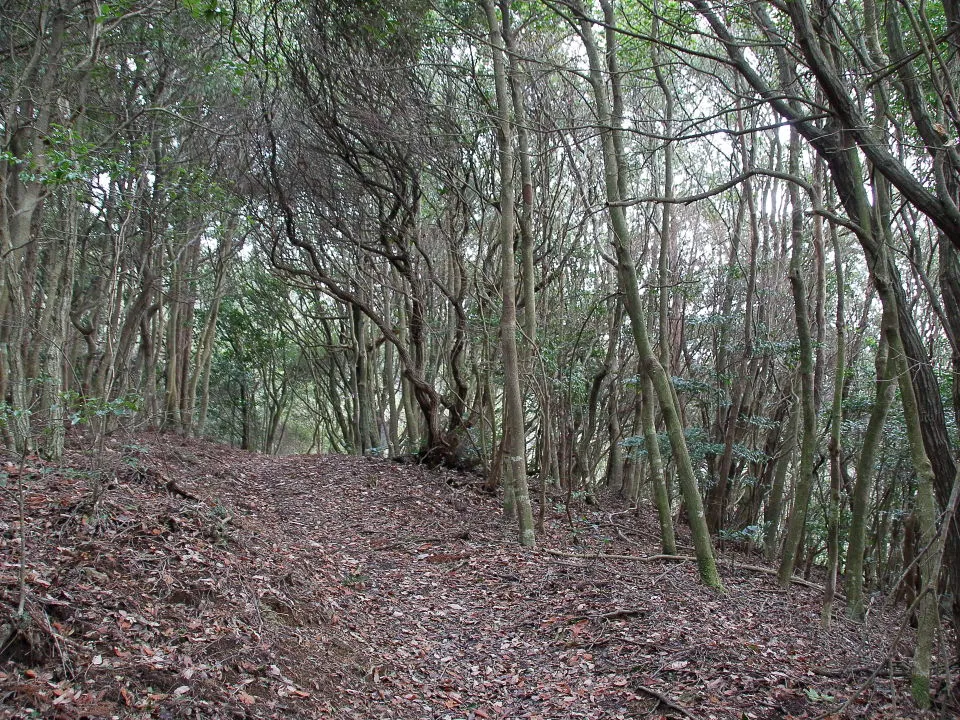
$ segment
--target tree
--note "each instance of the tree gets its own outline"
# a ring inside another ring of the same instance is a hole
[[[502,29],[499,28],[492,0],[484,0],[484,10],[489,28],[490,44],[492,52],[498,114],[498,127],[497,131],[500,174],[500,234],[502,274],[501,278],[502,308],[500,326],[505,391],[504,406],[504,460],[506,469],[505,500],[508,512],[518,517],[521,546],[532,547],[535,543],[532,514],[526,476],[526,432],[520,384],[520,361],[516,340],[517,320],[514,239],[513,142],[513,126],[510,115],[512,97],[508,91],[507,73],[503,56],[503,42],[501,34],[510,35],[509,5],[503,1],[500,8]]]
[[[654,387],[663,414],[678,470],[678,477],[688,511],[701,580],[710,587],[722,588],[715,562],[702,504],[669,379],[663,367],[655,357],[647,334],[645,314],[637,280],[636,267],[630,249],[630,238],[623,205],[624,175],[624,156],[619,131],[620,119],[611,114],[611,107],[620,107],[615,70],[616,53],[615,32],[609,32],[606,36],[608,64],[613,70],[612,102],[608,98],[603,76],[603,68],[591,21],[579,7],[574,7],[575,23],[589,60],[590,78],[601,136],[604,165],[604,183],[613,235],[619,283],[643,372],[649,377]],[[612,7],[605,3],[605,23],[611,25]]]

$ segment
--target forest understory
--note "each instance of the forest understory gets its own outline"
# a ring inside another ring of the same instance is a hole
[[[526,551],[515,543],[514,523],[501,518],[497,497],[482,492],[478,476],[354,456],[265,456],[171,434],[152,433],[107,441],[101,453],[72,448],[60,463],[6,461],[7,484],[0,495],[0,635],[0,718],[430,718],[444,719],[541,718],[891,718],[957,717],[956,705],[921,712],[911,703],[908,682],[913,630],[904,623],[904,609],[875,596],[865,626],[845,621],[841,601],[828,631],[821,625],[822,589],[797,583],[785,594],[757,557],[740,548],[720,547],[719,563],[724,595],[699,583],[695,562],[658,559],[659,537],[653,508],[629,513],[614,495],[594,506],[550,496],[538,549]],[[23,558],[26,623],[15,621]],[[21,553],[18,494],[22,491],[26,554]],[[689,540],[679,524],[681,553]],[[90,503],[92,488],[101,492],[96,506]]]

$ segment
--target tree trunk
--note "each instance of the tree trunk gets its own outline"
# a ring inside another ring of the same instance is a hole
[[[653,487],[654,499],[661,531],[661,546],[664,554],[673,555],[677,553],[671,503],[663,469],[663,465],[655,423],[654,399],[655,395],[650,377],[642,377],[642,417],[643,429],[650,481]]]
[[[678,477],[688,511],[693,542],[701,580],[707,587],[722,588],[716,565],[702,502],[669,377],[655,356],[647,333],[646,320],[635,265],[630,246],[630,236],[622,199],[624,156],[619,132],[620,120],[611,115],[603,73],[603,67],[590,21],[578,6],[579,25],[578,30],[586,51],[601,137],[604,171],[604,183],[613,235],[619,283],[639,356],[641,373],[649,376],[658,397],[677,467]],[[611,28],[607,35],[608,67],[616,68],[616,36],[612,27],[613,13],[609,2],[602,0],[607,25]],[[611,87],[615,99],[619,92],[617,74],[613,71]]]
[[[866,522],[877,451],[881,443],[886,416],[893,399],[895,386],[892,381],[895,373],[894,361],[889,357],[889,345],[885,334],[881,334],[875,361],[877,378],[875,396],[862,442],[856,468],[856,478],[851,499],[851,517],[849,530],[845,579],[845,592],[847,597],[846,616],[858,621],[864,620],[864,567],[866,540]]]
[[[826,512],[827,518],[827,541],[828,553],[822,619],[825,627],[829,627],[832,617],[836,586],[840,548],[840,496],[842,480],[841,454],[844,384],[846,370],[845,341],[844,296],[845,291],[842,256],[837,232],[835,228],[831,228],[835,266],[837,301],[835,321],[836,329],[836,351],[833,400],[831,407],[829,448],[830,464],[830,496]]]
[[[795,488],[795,500],[788,522],[783,551],[777,577],[780,587],[787,590],[790,586],[796,560],[801,550],[800,543],[805,527],[807,511],[815,473],[814,462],[817,439],[817,422],[815,404],[814,373],[814,351],[810,328],[809,315],[802,263],[803,241],[803,210],[797,185],[790,184],[792,252],[789,275],[793,296],[800,357],[800,377],[801,435],[799,473]],[[799,172],[800,143],[797,132],[792,130],[790,150],[790,174],[796,176]]]
[[[503,306],[500,321],[501,346],[503,355],[504,383],[504,446],[505,482],[515,497],[520,545],[533,548],[535,541],[534,526],[526,473],[526,439],[523,400],[520,384],[520,368],[516,337],[517,323],[514,241],[513,143],[513,124],[510,117],[510,99],[503,57],[503,41],[498,26],[493,0],[484,0],[493,60],[498,114],[498,151],[500,166],[500,209],[501,287]],[[501,3],[502,34],[509,34],[509,4]]]

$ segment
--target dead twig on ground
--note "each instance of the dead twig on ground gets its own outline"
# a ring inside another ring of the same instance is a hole
[[[638,690],[654,698],[667,707],[675,711],[692,720],[696,720],[695,716],[663,694],[646,686],[637,684],[633,686]]]

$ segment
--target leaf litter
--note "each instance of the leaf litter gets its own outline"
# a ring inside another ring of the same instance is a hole
[[[843,620],[841,602],[829,631],[820,626],[821,593],[809,586],[778,592],[770,576],[756,571],[757,559],[737,550],[720,556],[725,595],[700,586],[694,563],[629,558],[658,554],[653,512],[623,513],[618,501],[572,507],[573,527],[563,506],[550,507],[539,550],[524,551],[514,543],[514,528],[474,476],[377,459],[341,456],[269,457],[175,435],[145,434],[111,442],[100,457],[73,450],[56,466],[31,457],[23,472],[27,559],[25,619],[18,618],[19,527],[16,485],[19,464],[7,461],[7,487],[0,492],[0,632],[14,630],[0,651],[0,718],[97,718],[430,718],[439,720],[676,718],[753,720],[799,718],[932,718],[911,706],[907,686],[911,633],[901,631],[902,613],[874,611],[865,627]],[[90,505],[91,487],[105,485],[101,502]]]

